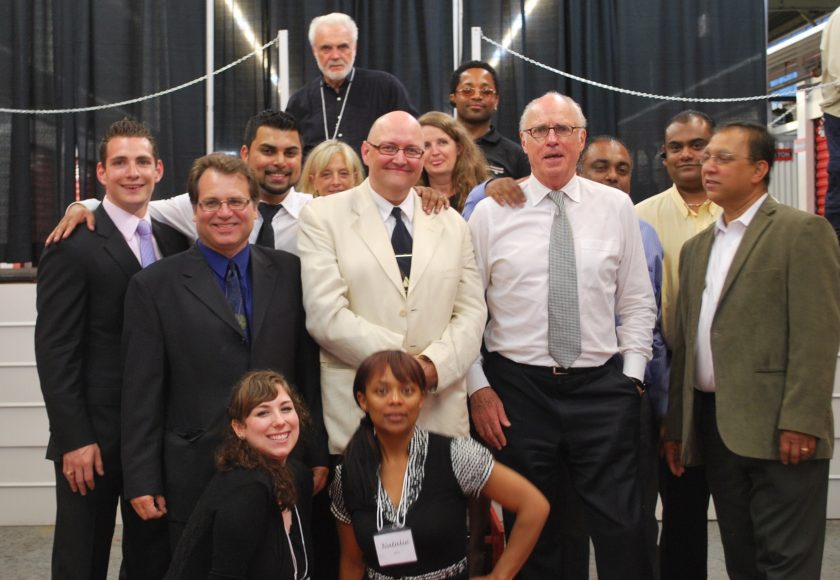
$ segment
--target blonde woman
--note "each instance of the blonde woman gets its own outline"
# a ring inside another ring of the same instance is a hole
[[[345,143],[337,140],[326,140],[319,144],[309,153],[301,173],[301,179],[295,190],[306,193],[310,193],[314,196],[325,196],[352,188],[361,183],[365,176],[360,159],[353,149]]]

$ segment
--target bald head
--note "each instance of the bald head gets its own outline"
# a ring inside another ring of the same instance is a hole
[[[375,192],[397,205],[405,199],[414,184],[419,180],[423,165],[424,144],[421,126],[413,116],[403,111],[396,111],[385,114],[375,121],[371,127],[367,139],[362,145],[362,158],[368,169],[370,184]],[[390,155],[382,151],[382,146],[393,146],[399,149]]]
[[[409,133],[408,132],[415,131],[418,138],[422,141],[422,130],[418,121],[411,115],[404,111],[393,111],[378,118],[372,125],[369,132],[368,137],[369,142],[378,143],[383,132],[391,132],[396,131]]]

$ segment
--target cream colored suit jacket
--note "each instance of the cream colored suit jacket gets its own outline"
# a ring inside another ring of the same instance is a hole
[[[468,436],[468,410],[464,375],[479,352],[487,314],[482,285],[477,269],[469,230],[465,221],[452,208],[429,216],[421,209],[419,196],[414,201],[412,264],[408,292],[404,290],[388,232],[375,204],[367,180],[356,188],[326,197],[317,198],[300,213],[299,247],[307,328],[321,348],[321,378],[324,419],[331,453],[341,453],[363,417],[351,391],[356,368],[367,356],[381,350],[398,349],[415,355],[424,354],[435,364],[439,379],[437,391],[427,397],[418,422],[425,429],[451,436]]]

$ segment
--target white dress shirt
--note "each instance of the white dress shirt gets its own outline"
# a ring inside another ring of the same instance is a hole
[[[698,390],[711,393],[715,392],[714,369],[711,348],[711,327],[723,287],[733,260],[747,228],[769,194],[765,193],[735,220],[726,225],[722,214],[715,223],[715,236],[709,257],[699,317],[695,350],[695,386]]]
[[[139,241],[136,231],[138,223],[142,219],[149,223],[151,228],[151,223],[148,212],[141,218],[120,208],[109,199],[106,194],[103,203],[104,210],[117,228],[140,264],[142,264]],[[156,259],[161,259],[162,255],[154,236],[152,236],[152,242]]]
[[[396,221],[391,212],[395,206],[389,201],[376,192],[371,188],[372,197],[387,229],[389,240],[392,235],[396,225]],[[402,210],[404,217],[403,221],[410,235],[413,235],[414,197],[412,189],[403,202],[397,206]]]
[[[298,219],[301,209],[313,199],[311,194],[298,192],[292,187],[281,204],[282,209],[277,212],[272,220],[275,238],[275,248],[289,252],[297,255]],[[193,217],[193,208],[188,194],[184,193],[167,199],[151,201],[149,205],[149,214],[152,218],[173,228],[193,241],[197,238],[197,234]],[[262,215],[258,212],[249,240],[252,244],[256,242],[263,220]],[[87,199],[79,202],[92,211],[100,204],[96,199]]]
[[[581,354],[571,367],[592,367],[601,365],[618,352],[624,356],[624,374],[643,380],[646,362],[651,358],[652,330],[656,317],[656,306],[648,274],[638,221],[629,196],[618,190],[575,176],[562,189],[566,197],[565,207],[574,238],[581,334]],[[486,348],[518,363],[542,366],[558,366],[548,353],[548,255],[552,223],[557,206],[548,196],[549,190],[531,175],[522,185],[527,201],[522,208],[501,207],[492,200],[480,201],[469,220],[478,266],[485,287],[490,319],[484,333]],[[489,384],[478,360],[468,374],[468,390],[470,394]],[[620,316],[623,325],[616,327],[616,315]]]

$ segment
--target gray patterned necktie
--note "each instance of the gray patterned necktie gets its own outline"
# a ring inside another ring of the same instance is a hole
[[[570,367],[581,353],[580,339],[580,316],[577,287],[577,278],[574,243],[571,228],[565,210],[563,193],[559,191],[552,191],[548,194],[557,206],[552,225],[550,238],[549,253],[548,318],[548,350],[553,359],[562,367]]]

